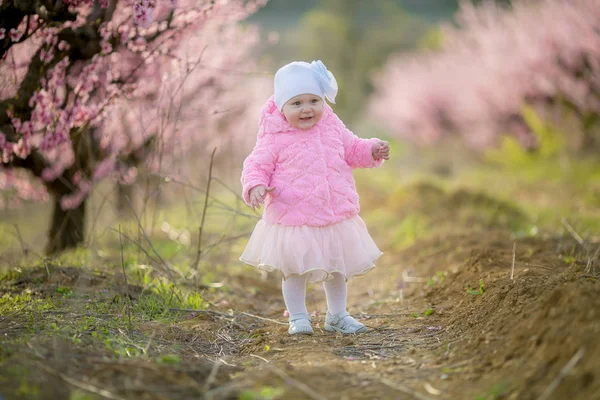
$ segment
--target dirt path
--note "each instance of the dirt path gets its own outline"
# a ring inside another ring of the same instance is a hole
[[[600,355],[597,340],[600,329],[598,276],[590,273],[586,259],[561,259],[573,245],[572,240],[525,240],[519,243],[514,280],[510,280],[512,261],[512,242],[507,234],[491,232],[485,237],[478,235],[440,238],[421,243],[404,252],[385,256],[377,269],[365,276],[352,281],[349,301],[353,312],[362,316],[365,323],[372,327],[371,333],[354,337],[335,336],[320,330],[311,338],[289,338],[284,327],[265,331],[243,351],[266,359],[256,363],[258,369],[240,377],[240,382],[275,385],[281,374],[272,371],[265,375],[273,363],[296,381],[309,384],[313,392],[312,396],[300,386],[292,385],[297,395],[324,398],[490,399],[511,398],[526,399],[575,397],[585,399],[600,397],[600,383],[596,377],[600,369],[595,360]],[[309,303],[322,313],[325,309],[323,292],[316,286],[309,297]],[[408,268],[426,278],[419,282],[406,283],[401,273]],[[275,292],[276,283],[269,280],[268,292]],[[561,371],[566,367],[570,369],[563,382]],[[322,326],[323,316],[314,319]],[[577,363],[569,368],[569,361]]]
[[[146,319],[128,330],[124,314],[116,323],[111,315],[128,301],[114,295],[122,292],[123,282],[102,273],[64,268],[44,269],[3,281],[0,294],[30,293],[29,308],[38,300],[56,295],[57,288],[73,288],[74,295],[58,309],[36,309],[34,313],[6,313],[0,317],[0,331],[4,340],[0,358],[0,391],[6,399],[37,398],[97,398],[188,399],[196,398],[377,399],[600,399],[600,350],[597,337],[600,332],[600,266],[588,249],[582,249],[570,238],[521,239],[517,244],[514,280],[510,279],[514,243],[508,233],[492,232],[441,237],[423,241],[402,252],[387,252],[376,270],[350,282],[350,310],[372,328],[370,333],[347,337],[327,333],[318,328],[312,337],[288,337],[278,279],[274,276],[263,277],[249,267],[231,281],[228,292],[208,291],[204,294],[219,313],[175,313],[177,319],[167,323]],[[315,310],[314,322],[322,328],[325,297],[320,285],[309,286],[308,310]],[[96,308],[80,307],[84,294],[94,293],[93,302],[109,304],[104,315]],[[141,303],[143,297],[131,287],[129,300]],[[113,357],[116,350],[124,352],[122,357]]]

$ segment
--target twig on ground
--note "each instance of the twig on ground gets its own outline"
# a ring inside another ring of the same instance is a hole
[[[586,267],[585,274],[589,274],[592,269],[595,274],[595,264],[597,259],[600,254],[600,246],[599,246],[592,257],[589,257],[588,260]]]
[[[259,359],[265,362],[266,363],[270,363],[270,361],[260,356],[254,354],[250,354],[251,357],[254,357]]]
[[[584,241],[581,237],[571,226],[566,220],[567,219],[563,218],[561,220],[562,223],[569,232],[577,242],[581,245],[585,244],[584,243]]]
[[[217,149],[216,147],[212,150],[209,167],[209,171],[205,196],[204,206],[201,219],[201,223],[199,227],[199,233],[197,251],[196,258],[193,265],[193,269],[197,270],[201,258],[202,246],[202,236],[205,220],[209,197],[210,191],[210,186],[212,178],[212,170],[214,162],[214,156]]]
[[[204,397],[203,398],[208,400],[213,399],[215,395],[226,393],[235,389],[236,387],[241,385],[242,384],[236,381],[230,381],[230,383],[219,387],[214,388],[204,393]],[[232,366],[234,365],[228,364],[222,360],[218,360],[224,363],[226,365]]]
[[[538,399],[539,400],[545,400],[549,399],[552,394],[560,384],[564,378],[575,366],[584,355],[584,348],[582,347],[574,354],[568,362],[559,373],[556,377]]]
[[[87,383],[81,382],[77,380],[59,372],[47,366],[40,362],[36,362],[40,367],[50,373],[61,378],[66,382],[83,390],[112,400],[125,400],[124,398],[114,394],[104,389],[102,389]]]
[[[151,334],[147,343],[145,347],[144,346],[143,354],[148,354],[148,350],[149,350],[153,339],[156,333],[156,329],[154,329]]]
[[[415,398],[419,400],[432,400],[431,398],[415,391],[403,385],[390,381],[389,380],[385,378],[381,378],[381,382],[393,389],[397,390],[406,394],[410,395]]]
[[[232,316],[228,314],[223,313],[211,310],[200,310],[196,309],[178,308],[168,308],[173,311],[177,311],[195,313],[205,313],[230,318],[232,318]]]
[[[49,311],[44,311],[43,314],[67,314],[72,317],[85,317],[106,318],[111,318],[116,316],[118,314],[112,314],[90,313],[76,313],[71,311],[57,310],[47,310]]]
[[[514,241],[513,244],[513,254],[511,271],[511,275],[510,278],[512,282],[514,275],[514,271],[516,255],[516,241]]]
[[[216,378],[218,370],[219,370],[221,363],[219,362],[215,362],[208,377],[207,378],[203,386],[203,392],[207,392],[210,388],[210,387],[214,382]]]
[[[177,311],[195,313],[203,313],[216,316],[222,318],[226,319],[233,325],[240,329],[244,330],[248,330],[248,328],[234,321],[235,317],[231,315],[226,314],[211,310],[201,310],[181,308],[170,308],[169,310],[173,311]]]
[[[27,341],[26,345],[33,351],[38,358],[45,360],[47,359],[47,357],[43,355],[40,351],[31,344],[31,341]]]
[[[50,274],[51,275],[49,270],[48,263],[48,259],[46,258],[44,258],[43,263],[44,261],[44,265],[47,273],[48,278],[50,278]]]
[[[176,311],[195,313],[205,313],[215,315],[221,317],[230,319],[232,323],[234,323],[239,327],[243,329],[247,329],[244,327],[234,322],[240,315],[244,315],[253,318],[273,323],[282,325],[286,325],[288,324],[279,321],[259,316],[244,312],[240,312],[236,315],[231,315],[211,310],[188,309],[186,308],[169,308],[169,310]]]
[[[425,382],[424,385],[425,390],[430,394],[438,396],[442,394],[442,391],[433,387],[429,382]]]
[[[263,317],[244,312],[241,312],[238,314],[248,316],[254,318],[282,325],[287,325],[289,324],[285,323],[275,320]]]
[[[600,277],[595,275],[588,274],[584,274],[579,277],[584,278],[589,278],[596,279],[596,280],[600,279]]]
[[[269,364],[272,371],[286,382],[294,386],[305,394],[312,399],[317,400],[326,400],[326,397],[316,392],[305,384],[293,378],[287,374],[282,370],[278,368],[273,364]]]

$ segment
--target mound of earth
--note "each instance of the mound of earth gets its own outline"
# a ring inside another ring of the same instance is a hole
[[[401,251],[387,251],[377,268],[363,277],[350,281],[349,309],[371,328],[370,333],[353,336],[334,335],[323,331],[325,299],[321,285],[310,285],[308,293],[308,309],[313,313],[314,337],[288,337],[279,277],[261,274],[247,266],[227,283],[229,289],[202,292],[211,305],[210,311],[174,310],[172,319],[139,321],[131,327],[123,315],[115,315],[126,302],[144,302],[144,292],[134,286],[125,288],[118,274],[91,272],[84,268],[36,269],[1,281],[0,288],[4,300],[17,295],[30,295],[29,308],[0,315],[0,394],[7,399],[45,398],[68,399],[76,391],[93,398],[187,399],[192,398],[227,399],[390,399],[600,399],[600,321],[599,242],[581,245],[569,237],[537,237],[518,240],[513,254],[513,237],[504,230],[491,230],[432,237]],[[105,303],[107,312],[98,315],[81,306],[83,299]],[[53,308],[37,308],[36,303],[64,295],[71,289],[67,301],[55,301]]]

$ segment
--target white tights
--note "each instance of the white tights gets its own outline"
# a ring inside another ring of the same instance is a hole
[[[299,314],[307,314],[306,304],[305,300],[306,292],[307,275],[301,276],[293,275],[282,281],[282,289],[285,305],[290,315]],[[334,278],[323,283],[326,294],[328,312],[333,315],[346,310],[347,292],[347,285],[344,277],[338,273],[333,273]]]

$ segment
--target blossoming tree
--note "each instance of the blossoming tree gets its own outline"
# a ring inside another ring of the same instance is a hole
[[[416,56],[396,56],[390,59],[376,80],[377,91],[372,104],[373,113],[397,135],[419,143],[431,143],[450,133],[458,134],[470,145],[476,148],[483,148],[494,144],[502,134],[509,133],[515,136],[525,148],[535,148],[536,140],[524,118],[523,109],[527,105],[548,116],[555,114],[557,109],[570,111],[580,123],[580,148],[598,147],[600,140],[595,129],[600,113],[600,31],[597,24],[600,19],[600,2],[593,0],[546,0],[542,1],[514,1],[512,7],[500,6],[491,1],[475,6],[468,2],[463,2],[457,16],[458,27],[448,27],[443,31],[444,41],[441,49]],[[570,131],[570,140],[575,141],[574,131]]]
[[[23,199],[54,200],[54,211],[49,234],[48,253],[75,246],[83,241],[86,198],[95,183],[111,174],[124,179],[133,179],[131,166],[148,159],[148,154],[156,151],[156,144],[160,142],[162,150],[184,138],[189,144],[210,130],[205,130],[212,105],[203,93],[211,93],[212,101],[231,79],[230,69],[235,69],[247,55],[256,36],[242,31],[237,23],[267,1],[222,0],[218,1],[88,0],[43,1],[39,0],[1,0],[0,9],[0,206],[13,206]],[[187,130],[176,124],[180,115],[166,115],[171,111],[175,92],[196,106],[196,118],[187,118]],[[210,56],[210,68],[204,64]],[[136,119],[145,110],[144,118]]]

